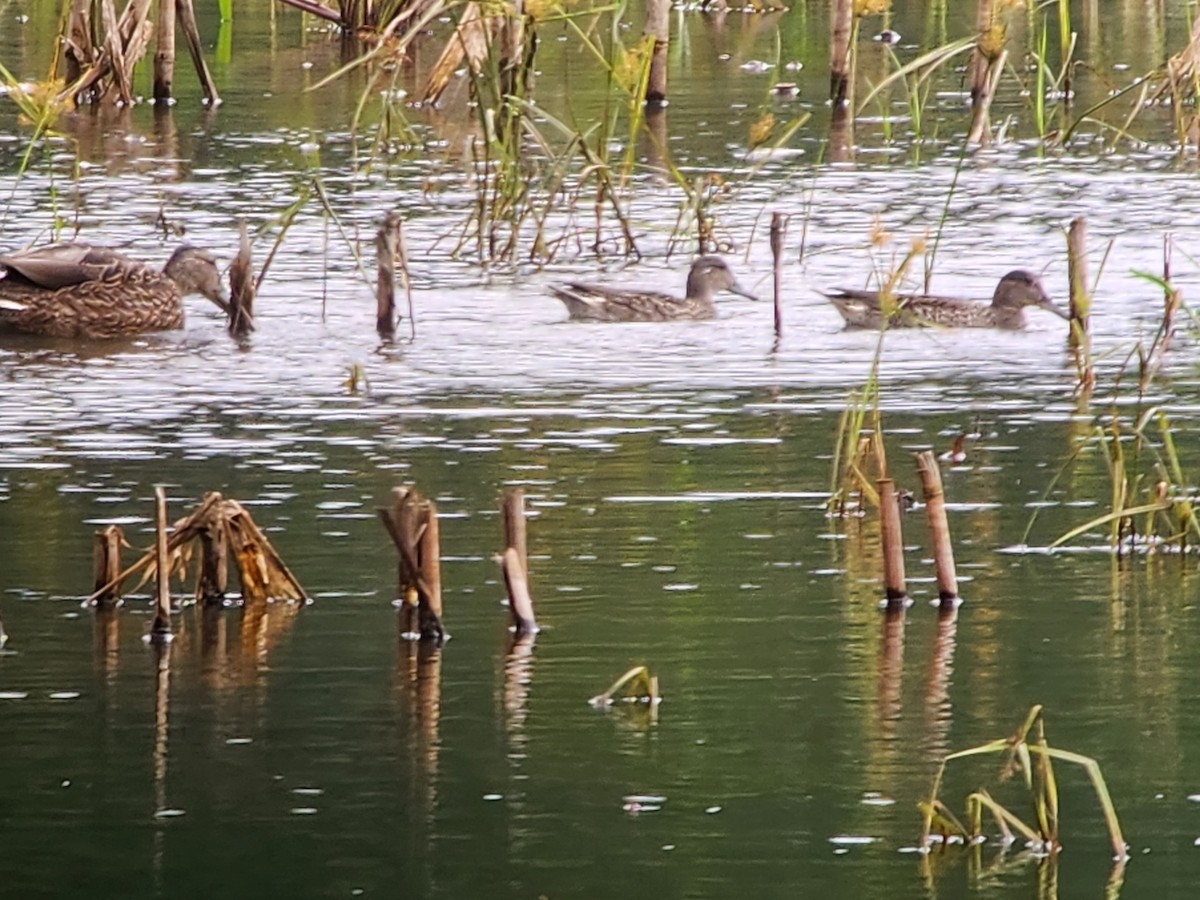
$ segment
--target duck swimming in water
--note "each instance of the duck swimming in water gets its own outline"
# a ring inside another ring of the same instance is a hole
[[[111,249],[79,243],[57,243],[0,256],[0,327],[32,334],[67,338],[106,339],[151,331],[181,328],[184,320],[183,295],[201,293],[228,312],[215,258],[210,252],[188,245],[180,246],[160,271]]]
[[[635,321],[656,322],[682,319],[697,320],[713,318],[717,313],[713,297],[718,291],[729,291],[751,299],[758,299],[740,285],[722,257],[710,255],[698,258],[691,266],[683,298],[655,291],[622,289],[602,285],[574,282],[552,286],[551,290],[567,307],[570,319],[584,321],[619,322]]]
[[[1051,301],[1038,277],[1026,270],[1014,270],[1005,275],[997,285],[990,305],[964,299],[917,294],[895,294],[889,300],[888,327],[940,326],[947,327],[978,327],[1014,330],[1026,327],[1024,310],[1028,305],[1043,308],[1065,319],[1070,317]],[[884,320],[884,299],[881,292],[839,288],[824,293],[850,327],[879,328]]]

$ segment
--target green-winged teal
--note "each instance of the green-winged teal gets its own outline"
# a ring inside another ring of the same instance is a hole
[[[207,251],[186,245],[177,248],[161,272],[110,249],[77,243],[58,243],[0,256],[0,326],[28,333],[67,338],[104,339],[150,331],[181,328],[184,320],[183,295],[199,292],[227,310],[215,257]]]
[[[715,317],[716,311],[713,294],[725,290],[753,299],[758,298],[740,286],[724,259],[710,255],[698,258],[692,265],[687,279],[686,296],[682,298],[659,292],[634,289],[623,289],[600,285],[574,282],[552,286],[551,290],[566,305],[571,319],[585,321],[619,322],[634,321],[654,322],[682,319],[698,320]]]
[[[1040,307],[1068,319],[1068,314],[1053,304],[1038,277],[1026,270],[1014,270],[1003,277],[997,285],[990,306],[970,300],[915,294],[896,294],[891,299],[892,306],[888,320],[889,327],[937,326],[950,327],[985,327],[1005,329],[1022,329],[1025,325],[1024,308],[1028,306]],[[850,327],[880,328],[884,315],[881,292],[839,288],[825,293]]]

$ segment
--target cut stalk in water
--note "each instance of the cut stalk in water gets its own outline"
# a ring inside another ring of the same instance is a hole
[[[121,549],[124,544],[124,536],[121,527],[113,524],[95,533],[93,560],[93,598],[98,607],[113,607],[120,599],[120,593]]]
[[[377,311],[376,321],[377,332],[384,341],[394,341],[396,323],[395,300],[396,260],[399,250],[401,218],[397,212],[390,212],[385,217],[377,233],[375,242],[377,254],[377,270],[376,289]]]
[[[1077,348],[1085,347],[1089,330],[1088,319],[1091,302],[1088,284],[1088,268],[1086,248],[1086,218],[1078,217],[1072,221],[1068,235],[1069,289],[1069,308],[1071,335],[1071,346]]]
[[[667,88],[667,64],[669,40],[669,26],[670,0],[646,0],[646,21],[644,34],[652,46],[649,69],[644,96],[645,104],[649,107],[660,107],[665,105]]]
[[[852,69],[852,40],[854,27],[854,0],[835,0],[831,19],[832,33],[830,56],[830,95],[835,107],[845,104],[851,95]]]
[[[253,315],[253,305],[255,297],[255,283],[250,241],[244,219],[239,226],[239,251],[229,270],[230,294],[228,332],[238,338],[244,337],[254,330]]]
[[[155,486],[155,535],[156,539],[154,556],[156,571],[156,601],[155,614],[150,633],[151,639],[157,641],[170,640],[172,631],[170,617],[170,591],[169,587],[170,571],[167,529],[167,503],[164,489],[160,486]]]
[[[926,513],[930,532],[940,604],[953,606],[958,599],[957,582],[952,542],[946,512],[941,472],[936,458],[932,451],[924,451],[916,455],[917,468],[922,484]]]
[[[153,97],[157,103],[169,101],[172,97],[175,61],[175,33],[176,5],[174,0],[159,0],[157,13],[156,36],[156,47],[154,59]]]
[[[899,500],[893,479],[882,478],[877,481],[879,496],[880,523],[886,603],[889,609],[904,608],[907,600],[902,530]]]
[[[398,552],[398,601],[401,611],[401,633],[406,637],[442,643],[447,637],[442,621],[442,599],[440,569],[440,547],[436,505],[409,486],[394,488],[392,507],[378,509],[381,519]]]
[[[524,491],[520,488],[514,488],[504,492],[501,498],[501,511],[504,527],[506,548],[500,559],[508,595],[511,626],[516,636],[538,632],[532,597],[528,585],[527,524],[524,503]]]
[[[777,341],[782,335],[782,273],[783,247],[786,230],[786,219],[781,213],[775,212],[772,216],[770,228],[770,243],[773,259],[774,333]]]

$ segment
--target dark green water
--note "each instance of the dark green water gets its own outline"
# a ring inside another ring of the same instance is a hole
[[[875,136],[854,164],[811,169],[824,137],[818,120],[796,138],[807,157],[770,166],[718,208],[741,278],[768,295],[771,263],[758,217],[770,208],[792,212],[783,339],[774,347],[769,307],[736,298],[715,322],[623,327],[572,326],[545,288],[555,278],[599,268],[585,252],[544,270],[491,273],[449,254],[448,240],[472,194],[453,146],[469,128],[456,111],[417,121],[428,151],[352,178],[346,110],[356,91],[297,92],[338,62],[340,52],[281,11],[272,30],[238,13],[229,62],[215,64],[227,103],[210,119],[197,110],[187,77],[169,128],[139,107],[129,119],[74,123],[85,164],[75,185],[39,164],[15,178],[22,134],[9,105],[0,105],[4,243],[43,240],[55,212],[69,208],[85,236],[163,259],[158,211],[229,256],[239,217],[266,224],[319,172],[346,231],[366,246],[381,211],[401,205],[414,251],[418,340],[380,351],[373,332],[373,291],[315,205],[297,217],[259,298],[258,330],[245,347],[233,346],[210,311],[192,304],[187,331],[94,348],[0,338],[0,612],[16,653],[0,656],[0,880],[5,896],[174,897],[1101,897],[1111,881],[1111,849],[1086,777],[1061,765],[1065,850],[1053,875],[1016,849],[927,859],[915,854],[922,799],[941,754],[1012,733],[1033,703],[1046,704],[1051,742],[1097,758],[1108,781],[1133,858],[1107,895],[1189,897],[1200,871],[1200,745],[1195,557],[1168,553],[1116,562],[1095,537],[1057,554],[1033,551],[1106,508],[1110,487],[1097,449],[1064,468],[1075,439],[1108,414],[1120,361],[1157,325],[1159,294],[1133,271],[1160,271],[1163,232],[1176,232],[1175,279],[1188,301],[1200,282],[1187,250],[1199,215],[1193,158],[1175,154],[1167,118],[1151,122],[1147,147],[1040,154],[1030,143],[1001,143],[954,172],[962,121],[948,96],[941,141],[919,166]],[[877,336],[846,331],[813,287],[855,282],[936,225],[954,183],[934,287],[984,296],[1009,267],[1041,268],[1054,295],[1065,295],[1064,224],[1087,214],[1099,278],[1093,327],[1099,377],[1093,407],[1081,415],[1058,321],[1034,315],[1025,334],[889,334],[881,373],[888,458],[900,483],[916,486],[909,453],[969,433],[967,463],[944,469],[965,605],[951,620],[936,615],[922,514],[905,517],[912,607],[901,622],[882,617],[875,519],[830,521],[823,510],[839,410],[869,371]],[[166,484],[175,516],[216,488],[248,505],[315,601],[304,609],[273,607],[261,621],[182,610],[163,666],[142,640],[150,622],[144,587],[107,623],[86,607],[94,529],[115,520],[143,547],[156,484]],[[674,52],[680,90],[669,110],[673,145],[689,170],[744,174],[745,133],[770,82],[738,67],[772,55],[777,28],[786,54],[806,63],[799,106],[822,111],[824,4],[799,5],[780,17],[680,18],[691,39]],[[393,607],[395,557],[374,510],[409,480],[440,503],[449,644],[432,654],[400,640]],[[523,484],[529,498],[532,587],[544,632],[511,654],[497,567],[499,489]],[[1147,70],[1187,32],[1182,9],[1159,14],[1117,3],[1080,36],[1094,69]],[[1199,464],[1196,341],[1182,329],[1147,400],[1169,413],[1187,480]],[[671,290],[681,283],[686,257],[663,258],[679,195],[647,179],[635,205],[648,261],[609,277]],[[567,46],[548,40],[538,90],[550,108],[587,110],[601,96]],[[638,662],[660,676],[664,698],[655,721],[639,708],[597,712],[586,701]],[[39,4],[23,29],[0,27],[0,61],[38,78],[55,12]],[[961,34],[970,12],[913,6],[890,23],[923,47]],[[957,813],[968,790],[994,779],[990,762],[953,771],[944,796]],[[876,220],[898,237],[872,254],[867,243]],[[354,365],[368,376],[358,395],[344,385]],[[1011,784],[996,793],[1023,810]]]

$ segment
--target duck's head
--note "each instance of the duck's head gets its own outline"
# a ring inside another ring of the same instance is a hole
[[[741,286],[723,258],[713,255],[699,257],[693,264],[688,277],[686,294],[690,298],[706,298],[719,291],[725,290],[757,301],[756,296]]]
[[[993,306],[1018,310],[1027,306],[1036,306],[1047,310],[1065,319],[1069,319],[1069,314],[1054,304],[1048,295],[1040,278],[1027,270],[1014,270],[1005,275],[998,284],[993,297]]]
[[[181,245],[172,255],[162,271],[175,282],[183,294],[198,293],[207,297],[228,314],[228,298],[221,281],[220,273],[215,256],[209,251],[190,245]]]

